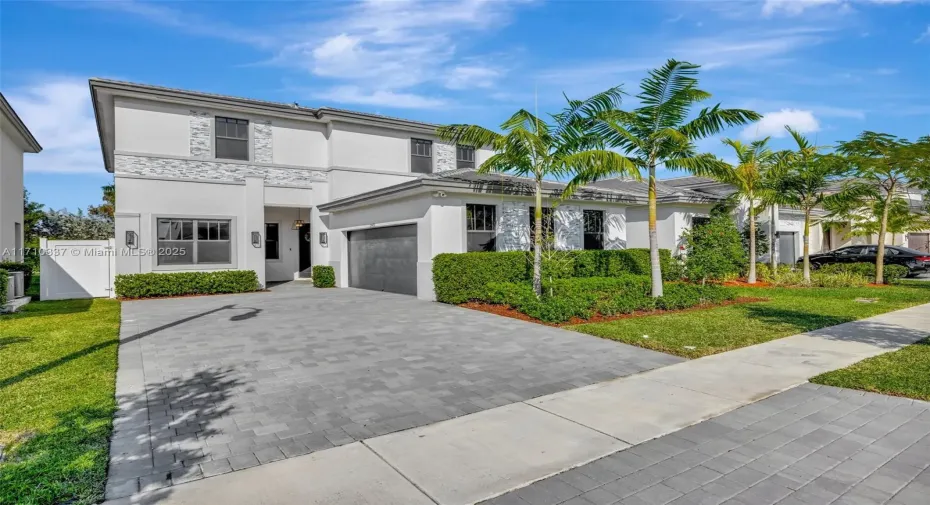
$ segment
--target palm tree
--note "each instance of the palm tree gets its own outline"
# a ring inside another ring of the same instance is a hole
[[[544,120],[524,109],[519,110],[501,125],[502,134],[476,125],[456,124],[440,127],[436,134],[445,141],[472,146],[489,146],[496,152],[480,165],[478,173],[506,172],[533,178],[535,182],[535,230],[542,230],[543,207],[542,202],[542,183],[545,178],[562,176],[580,170],[600,169],[640,177],[636,167],[618,153],[604,148],[600,138],[590,132],[591,119],[606,111],[614,110],[621,104],[622,92],[619,86],[582,100],[568,100],[567,106],[557,114],[550,115],[551,121]],[[533,289],[538,297],[542,294],[541,269],[542,233],[538,232],[534,234]]]
[[[751,111],[738,109],[722,109],[719,104],[700,110],[696,117],[688,120],[693,106],[710,98],[711,94],[698,88],[698,65],[669,59],[662,67],[652,70],[641,84],[641,91],[637,96],[642,106],[630,112],[614,109],[598,112],[591,130],[608,146],[623,152],[627,161],[622,167],[633,165],[639,173],[648,172],[648,223],[653,297],[663,296],[663,288],[656,227],[656,170],[659,165],[674,170],[687,170],[699,175],[712,173],[720,168],[722,162],[712,155],[697,153],[694,141],[716,134],[726,127],[745,124],[760,119],[760,114]],[[578,186],[610,176],[623,175],[612,164],[600,163],[581,167],[566,189],[566,194],[570,194]]]
[[[733,148],[738,161],[736,165],[722,164],[709,175],[719,181],[732,185],[736,190],[732,197],[748,202],[749,239],[749,264],[748,283],[752,284],[756,283],[756,215],[757,205],[773,200],[770,189],[766,185],[768,174],[777,163],[777,155],[766,146],[770,138],[766,138],[746,144],[738,140],[728,139],[723,139],[723,143]]]
[[[786,126],[797,146],[797,150],[782,153],[782,160],[786,165],[787,171],[779,182],[777,189],[782,203],[793,206],[801,210],[804,215],[803,238],[803,277],[806,282],[810,282],[810,232],[812,211],[817,207],[829,207],[833,208],[846,204],[852,196],[848,191],[837,191],[837,184],[848,172],[847,164],[837,155],[827,155],[819,154],[819,148],[813,144],[800,133]]]

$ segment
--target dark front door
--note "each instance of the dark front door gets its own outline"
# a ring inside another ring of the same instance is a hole
[[[298,231],[299,235],[298,239],[299,243],[299,270],[303,271],[311,267],[311,254],[312,236],[309,224],[303,224]]]
[[[412,295],[417,295],[417,234],[415,224],[355,231],[348,233],[349,286],[358,288]]]
[[[780,232],[778,238],[779,255],[778,255],[779,263],[784,264],[792,265],[796,263],[797,259],[796,250],[797,252],[796,241],[797,232]]]

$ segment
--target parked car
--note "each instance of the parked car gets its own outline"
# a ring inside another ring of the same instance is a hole
[[[810,255],[811,267],[816,269],[824,265],[839,263],[855,263],[859,262],[875,264],[877,252],[877,245],[856,245],[843,247],[829,252]],[[927,253],[901,246],[894,246],[886,245],[884,261],[885,265],[892,264],[906,266],[909,270],[911,276],[930,271],[930,257]],[[799,265],[803,258],[798,261]]]

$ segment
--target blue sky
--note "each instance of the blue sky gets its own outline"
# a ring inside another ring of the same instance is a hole
[[[704,65],[701,85],[725,106],[751,108],[766,115],[759,124],[726,132],[725,136],[749,139],[769,135],[782,136],[785,123],[793,126],[825,145],[854,136],[865,129],[884,131],[912,139],[930,132],[930,3],[924,0],[615,1],[551,1],[412,0],[360,2],[149,2],[135,1],[3,2],[0,6],[0,87],[45,148],[43,154],[26,156],[26,185],[34,199],[55,208],[79,209],[100,201],[100,187],[112,178],[104,171],[85,79],[96,76],[314,106],[328,105],[440,123],[465,122],[495,127],[518,108],[532,108],[537,95],[539,112],[556,112],[563,104],[562,92],[577,99],[621,83],[632,96],[645,72],[672,57]],[[729,158],[717,137],[700,141],[699,148]],[[784,138],[774,138],[775,147],[788,147]]]

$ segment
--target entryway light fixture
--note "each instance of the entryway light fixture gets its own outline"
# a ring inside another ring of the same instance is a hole
[[[297,219],[295,219],[293,226],[294,231],[295,230],[299,230],[304,224],[303,220],[300,219],[300,210],[298,207],[297,212]]]

